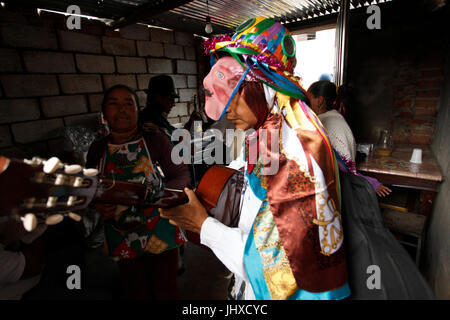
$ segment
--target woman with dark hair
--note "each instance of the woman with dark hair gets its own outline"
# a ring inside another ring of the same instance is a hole
[[[272,19],[257,17],[246,21],[238,27],[235,35],[230,39],[209,43],[209,52],[214,54],[224,52],[228,55],[218,55],[218,59],[203,82],[206,91],[205,108],[208,117],[218,120],[225,116],[234,124],[235,128],[248,131],[239,158],[231,163],[229,167],[245,172],[239,212],[239,221],[237,227],[228,226],[208,215],[206,210],[192,190],[185,189],[190,202],[175,208],[160,210],[162,217],[166,217],[174,224],[199,234],[201,243],[209,247],[228,269],[234,273],[235,283],[232,295],[234,299],[343,299],[349,295],[340,211],[338,177],[334,155],[324,131],[317,118],[307,105],[308,101],[306,93],[293,75],[293,67],[295,63],[295,42],[287,29]]]
[[[110,204],[97,204],[96,209],[104,217],[105,245],[108,254],[114,257],[118,262],[122,283],[124,299],[178,299],[177,282],[177,248],[185,241],[178,227],[170,225],[166,219],[160,219],[158,209],[151,207],[123,207]],[[176,166],[171,159],[172,145],[167,137],[160,129],[153,127],[142,130],[139,125],[137,101],[137,94],[130,88],[123,85],[116,85],[105,92],[102,107],[103,116],[108,125],[110,134],[92,143],[88,153],[86,167],[97,167],[102,175],[110,179],[140,182],[145,178],[151,184],[159,185],[159,176],[156,172],[158,162],[165,176],[164,186],[179,189],[190,185],[190,175],[187,167],[181,164]]]
[[[322,80],[313,83],[309,88],[308,92],[311,103],[311,107],[318,116],[326,130],[332,146],[338,154],[349,171],[356,174],[356,165],[355,161],[356,155],[356,143],[352,132],[343,115],[346,111],[346,107],[344,102],[345,98],[345,89],[341,86],[338,90],[333,82]],[[383,185],[375,178],[363,176],[370,182],[377,194],[381,197],[388,195],[392,190]]]

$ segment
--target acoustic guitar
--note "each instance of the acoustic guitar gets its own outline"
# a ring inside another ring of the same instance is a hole
[[[51,158],[47,160],[35,157],[31,160],[10,159],[0,156],[0,185],[3,190],[0,194],[0,220],[10,218],[22,220],[24,227],[27,231],[33,230],[39,221],[45,220],[47,224],[56,224],[66,216],[78,221],[82,218],[80,212],[94,202],[115,204],[126,206],[150,206],[158,208],[168,208],[187,203],[188,199],[183,190],[164,188],[162,183],[158,186],[151,185],[143,178],[142,183],[119,181],[98,177],[98,170],[84,168],[78,165],[66,165],[56,158]],[[219,220],[231,225],[237,225],[239,210],[238,206],[240,195],[240,188],[235,187],[237,181],[243,180],[238,171],[222,166],[213,166],[205,173],[196,190],[197,195],[209,213]],[[220,201],[222,208],[216,208]],[[230,185],[229,181],[234,181],[234,185]],[[198,238],[191,234],[194,238],[198,243]]]

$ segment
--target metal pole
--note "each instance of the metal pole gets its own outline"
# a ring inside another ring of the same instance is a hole
[[[337,26],[336,49],[336,73],[335,82],[337,86],[342,85],[345,81],[345,67],[347,47],[347,41],[348,31],[347,33],[349,11],[350,7],[350,0],[341,0],[340,7],[340,12],[338,18]]]

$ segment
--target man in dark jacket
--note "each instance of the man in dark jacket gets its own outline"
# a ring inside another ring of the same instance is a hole
[[[146,108],[140,113],[141,121],[145,123],[152,122],[161,128],[170,136],[175,128],[168,122],[167,117],[171,110],[175,104],[175,99],[179,97],[175,89],[173,79],[167,75],[159,75],[153,77],[149,80],[148,89],[144,91],[147,93],[147,99]]]

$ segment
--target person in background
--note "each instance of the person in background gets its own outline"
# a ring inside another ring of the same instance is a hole
[[[178,259],[177,249],[185,240],[179,228],[169,224],[166,219],[161,219],[158,210],[152,207],[141,207],[135,206],[123,208],[112,204],[97,204],[96,208],[104,217],[105,242],[108,253],[118,261],[125,299],[178,299],[177,277]],[[158,127],[142,128],[139,121],[136,92],[124,85],[115,85],[105,92],[102,107],[102,113],[110,129],[110,134],[92,143],[87,156],[87,167],[98,168],[101,175],[111,179],[139,182],[145,177],[150,184],[159,185],[159,176],[156,172],[158,162],[165,176],[164,185],[169,188],[180,189],[190,185],[190,175],[187,166],[174,164],[171,159],[172,145],[166,135]]]
[[[166,134],[170,137],[175,128],[171,125],[167,119],[167,117],[175,104],[175,99],[180,98],[176,91],[173,80],[169,75],[159,75],[153,77],[149,80],[148,89],[145,90],[147,97],[146,107],[141,112],[140,117],[142,123],[152,123],[163,129]]]
[[[145,90],[147,97],[146,107],[141,111],[140,115],[141,121],[144,127],[151,127],[155,125],[164,131],[171,141],[172,132],[176,129],[172,124],[170,124],[167,118],[175,103],[175,99],[180,98],[175,88],[174,82],[171,76],[163,74],[150,78],[148,85],[148,89]],[[194,110],[188,121],[184,126],[184,129],[190,130],[194,121],[202,121],[202,118],[200,114]],[[179,263],[178,274],[182,274],[185,270],[184,255],[184,245],[179,246]],[[190,165],[190,170],[192,175],[195,176],[194,169],[194,165]]]
[[[0,300],[19,300],[28,292],[33,288],[38,285],[46,263],[45,250],[45,242],[42,237],[48,226],[44,224],[39,224],[33,231],[28,232],[23,228],[22,223],[12,219],[0,223]]]
[[[320,75],[319,80],[319,81],[323,80],[330,81],[330,83],[333,79],[333,78],[332,74],[328,73],[324,73]]]
[[[335,84],[327,80],[323,80],[312,83],[308,90],[311,103],[311,107],[318,116],[325,128],[330,139],[331,144],[335,150],[351,172],[356,174],[356,166],[355,162],[356,156],[356,143],[352,132],[344,117],[341,113],[345,113],[345,106],[343,102],[343,96],[338,94],[345,92],[340,88],[338,91]],[[363,176],[369,181],[379,197],[383,197],[389,194],[392,190],[382,184],[376,179],[371,177]]]

